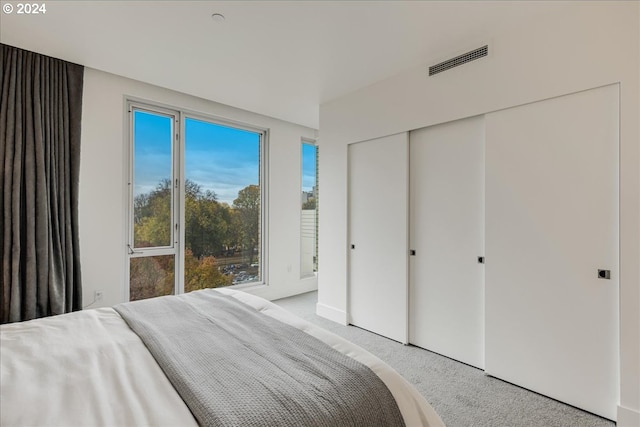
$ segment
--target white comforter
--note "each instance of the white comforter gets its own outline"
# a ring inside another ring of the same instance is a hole
[[[133,426],[196,426],[196,420],[139,338],[112,308],[100,308],[14,324],[4,325],[0,328],[0,426],[88,426],[92,425]],[[231,289],[218,290],[228,294],[270,316],[304,331],[336,349],[368,366],[383,380],[394,396],[408,426],[442,426],[443,422],[433,409],[409,383],[381,360],[353,344],[300,318],[261,298]]]

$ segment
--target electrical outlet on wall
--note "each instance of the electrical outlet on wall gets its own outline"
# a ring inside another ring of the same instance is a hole
[[[94,294],[94,301],[99,301],[103,299],[103,291],[101,290],[96,290]]]

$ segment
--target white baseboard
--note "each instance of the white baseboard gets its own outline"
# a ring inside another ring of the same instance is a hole
[[[317,302],[316,307],[316,313],[317,315],[343,325],[347,325],[347,316],[345,311]]]
[[[622,406],[618,406],[617,411],[617,427],[640,427],[640,411],[627,408]]]

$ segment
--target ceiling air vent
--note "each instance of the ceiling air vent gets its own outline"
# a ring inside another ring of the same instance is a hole
[[[475,60],[479,59],[488,55],[488,45],[473,50],[458,56],[439,63],[435,65],[429,67],[429,77],[439,73]]]

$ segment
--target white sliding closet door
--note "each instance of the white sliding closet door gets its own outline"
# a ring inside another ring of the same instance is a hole
[[[618,396],[618,240],[618,128],[619,116],[618,85],[612,85],[496,112],[486,116],[486,262],[485,270],[486,314],[486,373],[608,418],[615,419]],[[610,279],[599,278],[599,269],[610,271]]]
[[[408,138],[406,133],[349,145],[348,149],[349,203],[349,282],[348,291],[349,323],[400,342],[407,343],[407,247]]]
[[[410,321],[409,325],[410,343],[480,368],[484,367],[484,268],[478,261],[478,256],[484,256],[484,120],[482,116],[465,119],[410,132],[410,247],[416,254],[410,257]]]

